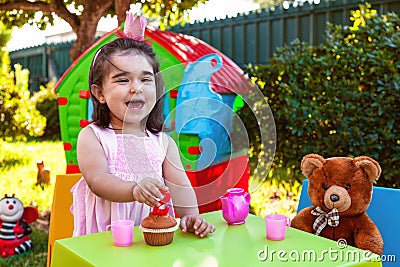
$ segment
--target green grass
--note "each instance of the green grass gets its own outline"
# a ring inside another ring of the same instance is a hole
[[[25,206],[32,205],[36,207],[40,213],[39,218],[36,222],[32,223],[33,233],[29,236],[35,246],[34,250],[25,254],[4,259],[0,258],[0,267],[13,267],[28,266],[39,267],[46,266],[47,258],[48,227],[49,215],[51,209],[54,187],[55,178],[57,174],[65,174],[66,168],[65,155],[61,141],[55,142],[46,141],[20,142],[8,143],[0,141],[0,181],[1,195],[8,194],[14,194],[23,202]],[[293,218],[296,213],[301,184],[296,181],[290,182],[275,178],[271,174],[267,180],[261,183],[256,191],[251,192],[251,212],[261,217],[271,213],[281,213]],[[36,162],[43,160],[46,166],[50,168],[51,174],[51,183],[43,188],[35,185],[37,177],[37,169]]]
[[[30,237],[35,246],[34,251],[20,255],[11,257],[4,259],[0,258],[0,267],[25,266],[46,266],[47,258],[48,227],[49,217],[49,213],[51,209],[55,178],[57,174],[63,174],[66,170],[66,165],[63,147],[61,141],[49,141],[17,142],[9,143],[0,141],[0,190],[1,198],[5,194],[13,194],[23,202],[25,206],[35,206],[39,212],[39,219],[31,225],[33,232]],[[37,174],[37,168],[36,161],[44,161],[45,166],[49,167],[51,176],[50,185],[44,187],[36,186]]]

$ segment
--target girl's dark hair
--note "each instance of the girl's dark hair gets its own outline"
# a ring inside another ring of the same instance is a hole
[[[146,129],[153,133],[157,133],[163,130],[164,124],[164,120],[162,112],[162,99],[164,92],[164,83],[161,76],[159,64],[156,58],[156,55],[152,48],[143,42],[138,41],[128,38],[118,38],[113,41],[106,44],[98,50],[92,61],[89,74],[89,85],[92,103],[93,103],[93,111],[92,120],[94,124],[104,128],[108,128],[110,124],[110,111],[108,105],[100,103],[91,90],[93,84],[97,85],[101,88],[103,80],[107,73],[111,70],[110,57],[118,53],[125,53],[135,51],[137,54],[145,56],[152,67],[155,75],[156,93],[156,104],[148,116],[146,124]]]

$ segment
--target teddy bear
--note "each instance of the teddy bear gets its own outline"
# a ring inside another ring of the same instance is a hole
[[[309,180],[309,184],[308,193],[313,206],[301,210],[293,219],[291,225],[294,228],[318,235],[336,241],[340,239],[346,240],[347,244],[361,249],[368,250],[378,255],[382,254],[384,245],[380,232],[375,224],[366,213],[372,197],[372,184],[374,180],[378,179],[381,173],[381,169],[379,163],[370,157],[362,156],[354,158],[346,157],[334,157],[326,159],[317,154],[311,154],[304,156],[301,162],[301,171]]]
[[[0,256],[3,258],[16,255],[21,254],[30,250],[33,248],[33,244],[29,238],[28,234],[32,233],[32,229],[28,225],[33,222],[38,218],[38,210],[34,207],[24,207],[22,202],[13,195],[11,196],[5,195],[0,201]]]

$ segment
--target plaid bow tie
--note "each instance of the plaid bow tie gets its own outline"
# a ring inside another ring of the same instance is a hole
[[[335,227],[339,225],[339,215],[338,210],[334,207],[328,214],[319,207],[317,207],[311,211],[312,216],[313,215],[318,216],[314,222],[313,225],[313,229],[316,235],[319,235],[321,231],[325,228],[327,224],[333,227]]]

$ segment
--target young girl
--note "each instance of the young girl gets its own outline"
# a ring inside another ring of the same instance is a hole
[[[195,193],[187,177],[181,162],[177,146],[171,137],[162,132],[163,126],[162,106],[163,84],[156,56],[152,48],[143,42],[143,37],[132,39],[132,35],[125,34],[124,38],[118,38],[99,49],[92,62],[89,75],[89,85],[94,108],[93,123],[81,130],[77,143],[77,154],[79,167],[84,177],[72,188],[73,198],[72,211],[74,215],[74,236],[106,231],[106,226],[114,220],[121,219],[134,220],[137,226],[150,212],[152,207],[158,207],[166,192],[170,192],[172,200],[168,203],[171,216],[174,208],[180,217],[180,227],[182,231],[192,232],[202,238],[216,229],[199,215]]]

